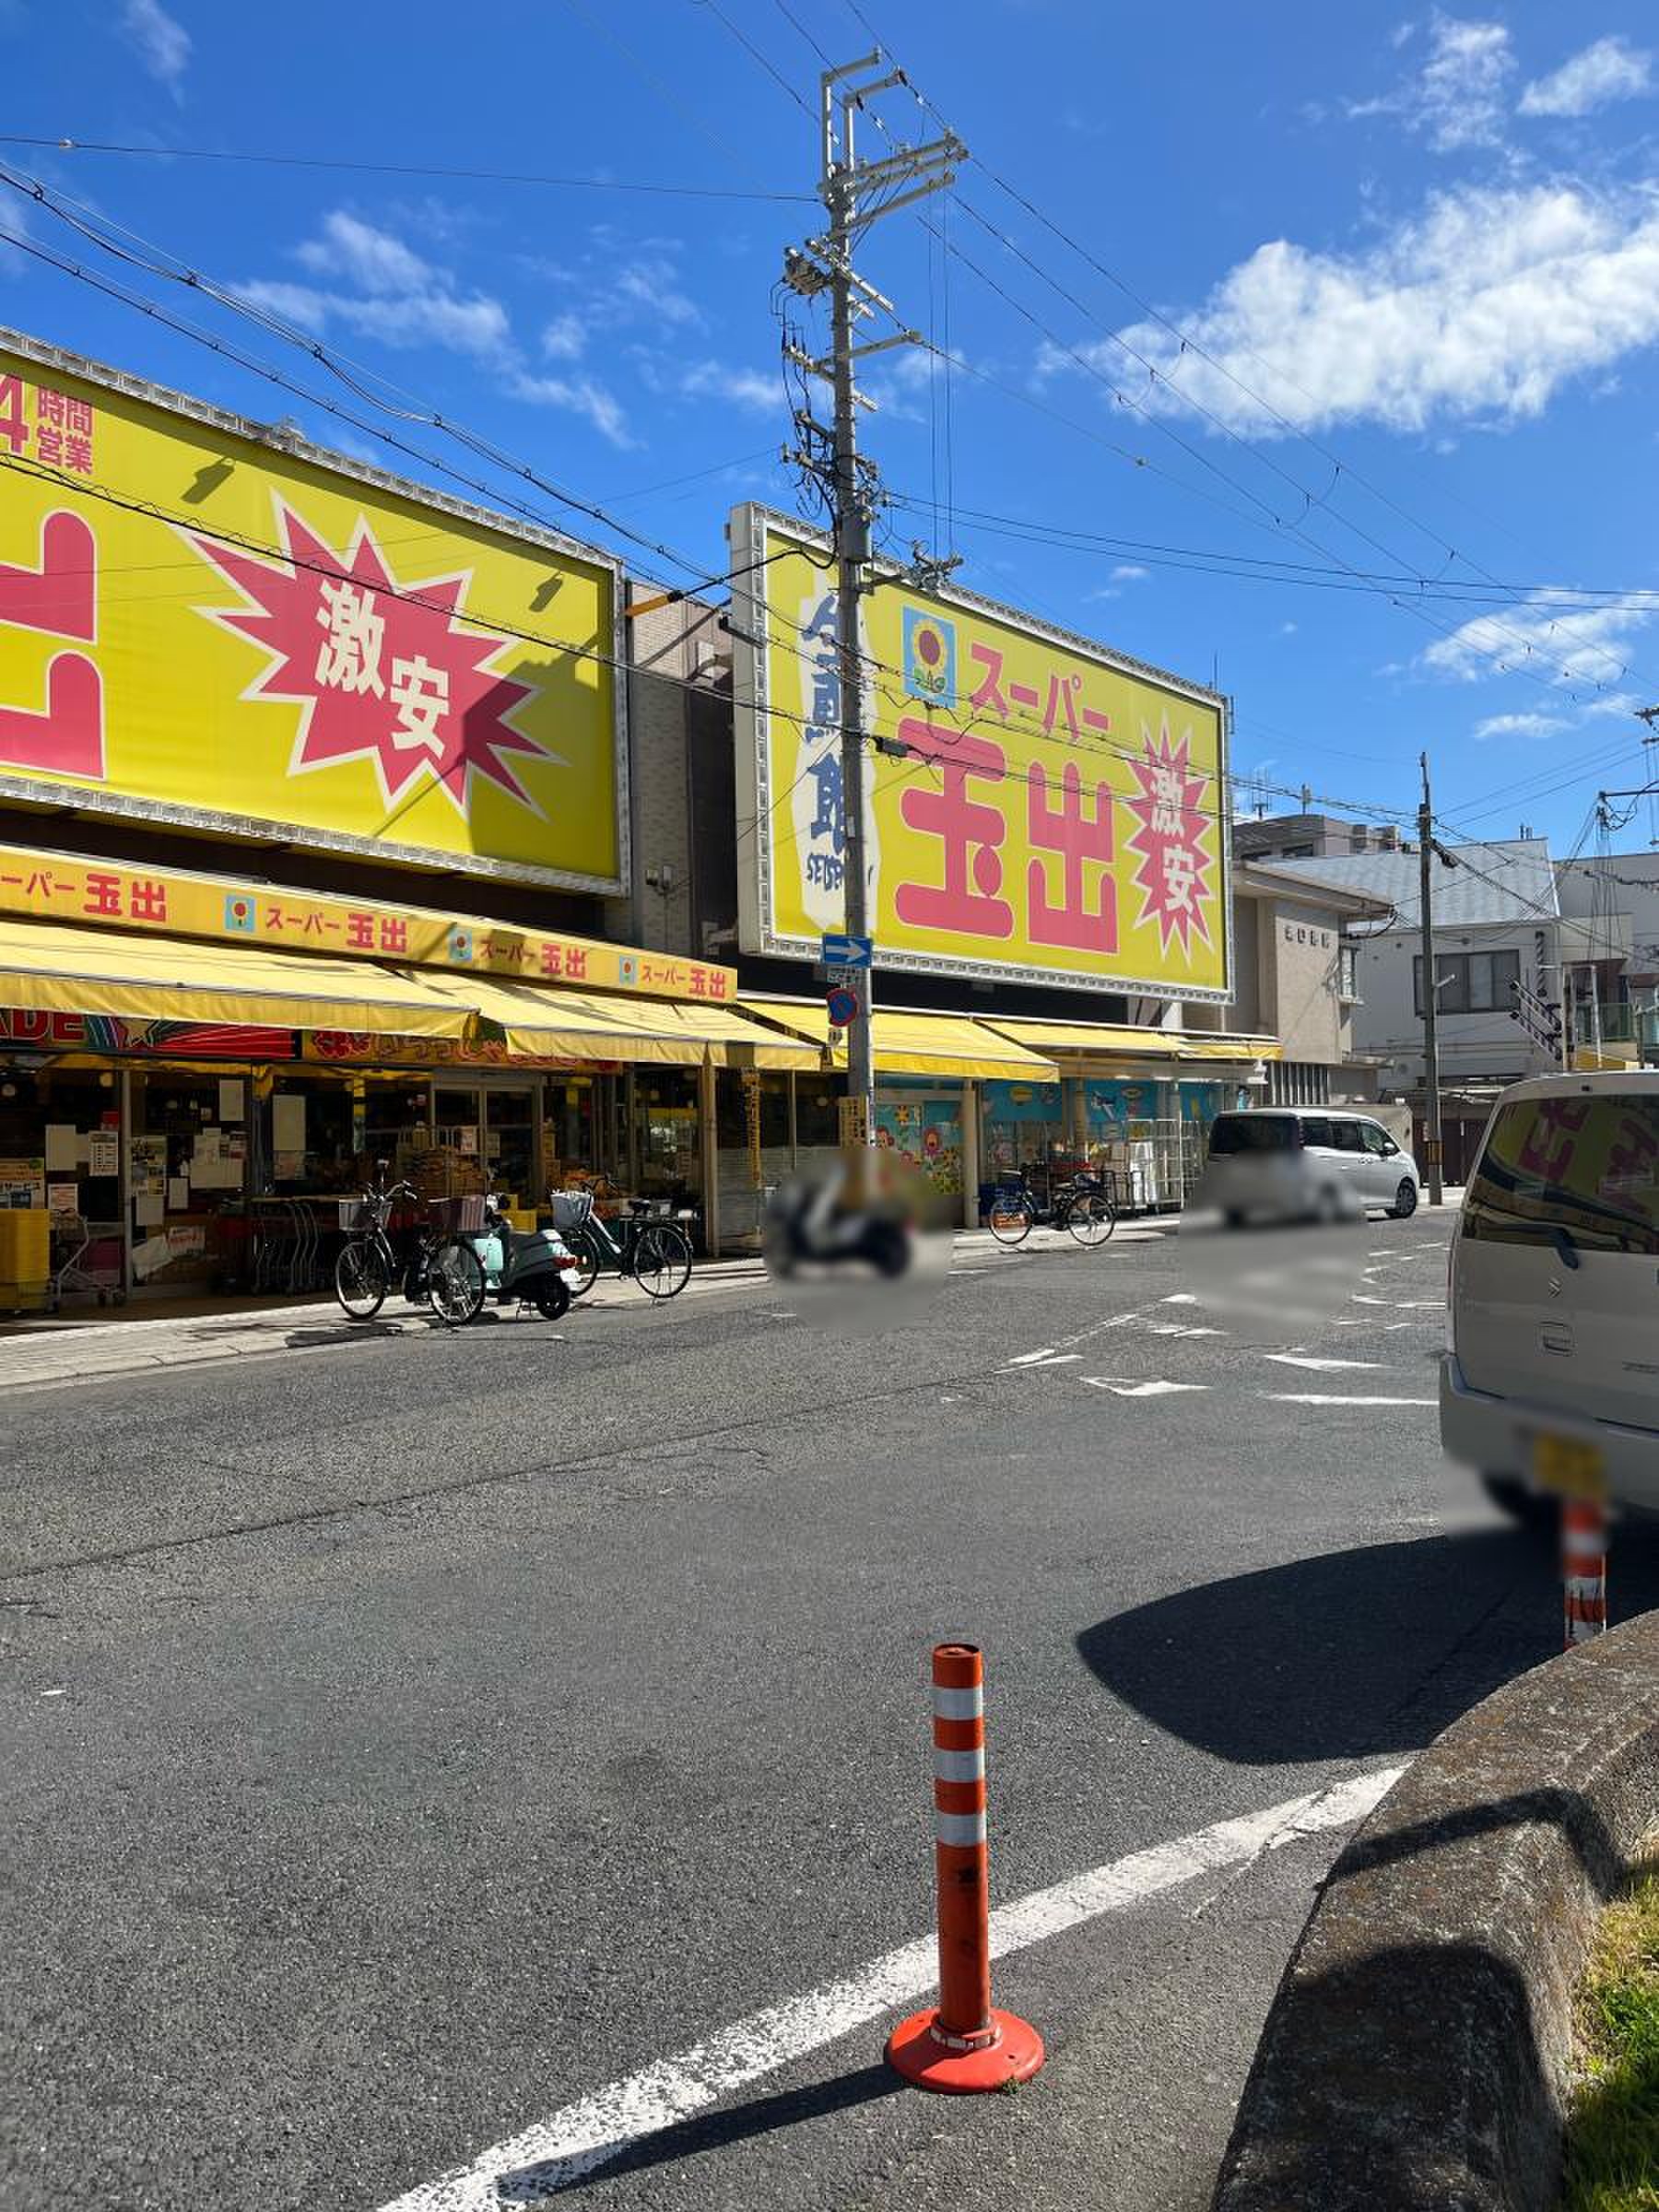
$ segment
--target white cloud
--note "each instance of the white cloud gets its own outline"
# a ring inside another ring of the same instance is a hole
[[[545,325],[541,335],[541,347],[545,358],[557,360],[571,360],[579,358],[585,349],[588,330],[579,315],[563,312]]]
[[[1366,101],[1347,103],[1350,117],[1397,114],[1409,131],[1425,135],[1435,151],[1448,152],[1500,143],[1510,80],[1515,66],[1507,28],[1500,22],[1457,19],[1436,12],[1429,26],[1429,55],[1420,72],[1393,91]],[[1397,47],[1406,41],[1396,35],[1393,41]]]
[[[712,359],[688,365],[680,377],[679,391],[687,396],[713,398],[735,406],[765,412],[781,412],[784,402],[782,382],[775,374],[768,376],[748,369],[728,369]]]
[[[147,70],[179,97],[193,42],[187,31],[155,0],[123,0],[121,26]]]
[[[1425,650],[1423,663],[1437,673],[1466,682],[1498,672],[1528,671],[1558,688],[1606,691],[1625,675],[1631,634],[1651,620],[1657,610],[1652,602],[1614,601],[1593,608],[1563,608],[1558,597],[1545,592],[1496,614],[1478,615]]]
[[[1599,39],[1574,55],[1552,74],[1526,85],[1519,102],[1519,112],[1531,116],[1579,117],[1615,100],[1645,95],[1652,88],[1652,56],[1629,46],[1620,37],[1611,36]]]
[[[1659,337],[1659,197],[1653,191],[1606,198],[1569,183],[1503,190],[1465,187],[1434,196],[1422,215],[1356,253],[1320,253],[1282,239],[1267,242],[1227,274],[1196,312],[1173,316],[1230,375],[1222,373],[1157,324],[1135,324],[1123,336],[1160,371],[1142,403],[1175,414],[1188,395],[1237,430],[1265,437],[1283,432],[1254,390],[1300,430],[1366,420],[1416,432],[1440,418],[1513,419],[1539,415],[1564,381],[1606,365]],[[1110,372],[1122,365],[1118,347],[1103,340],[1078,349]],[[1065,366],[1065,355],[1046,347],[1039,367],[1050,374]]]
[[[20,198],[8,194],[4,204],[0,204],[0,275],[11,276],[21,273],[26,265],[25,257],[18,249],[17,241],[29,238],[30,232],[25,205]]]
[[[1089,601],[1103,601],[1115,599],[1123,594],[1123,586],[1127,582],[1143,579],[1149,573],[1145,567],[1131,563],[1116,564],[1109,572],[1106,582],[1094,588],[1086,595]]]
[[[1286,619],[1279,626],[1279,635],[1288,636],[1297,634],[1299,629],[1299,625],[1294,619]]]
[[[559,407],[581,416],[611,443],[626,449],[633,444],[620,403],[594,379],[535,375],[515,338],[507,309],[488,293],[461,291],[451,273],[429,263],[394,234],[336,209],[324,218],[318,234],[295,249],[295,258],[321,282],[256,279],[239,288],[241,298],[319,336],[336,327],[396,348],[429,347],[462,355],[493,376],[500,391],[527,404]],[[561,317],[542,333],[544,351],[559,359],[559,343],[581,345],[575,318]]]
[[[335,281],[350,283],[372,293],[403,293],[434,283],[434,272],[429,265],[394,235],[366,223],[344,210],[335,210],[324,216],[321,235],[297,247],[295,257],[312,273]]]
[[[1536,712],[1509,712],[1488,717],[1476,724],[1472,735],[1478,743],[1500,737],[1520,737],[1538,739],[1561,733],[1571,726],[1567,721],[1556,716]]]
[[[700,307],[677,288],[677,273],[670,262],[663,258],[646,258],[624,265],[616,276],[615,289],[619,298],[632,307],[645,309],[666,324],[685,326],[700,324],[703,319]]]
[[[582,416],[611,443],[623,450],[631,450],[637,442],[629,430],[623,407],[606,389],[590,378],[571,380],[513,371],[506,387],[512,395],[530,404],[559,407]]]

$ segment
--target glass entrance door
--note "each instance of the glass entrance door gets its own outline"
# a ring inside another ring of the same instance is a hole
[[[434,1090],[434,1143],[455,1156],[458,1161],[483,1171],[483,1122],[480,1089],[476,1086],[439,1086]]]
[[[535,1166],[536,1145],[535,1094],[530,1088],[489,1088],[484,1090],[483,1147],[488,1177],[493,1190],[521,1207],[535,1207],[544,1200]]]

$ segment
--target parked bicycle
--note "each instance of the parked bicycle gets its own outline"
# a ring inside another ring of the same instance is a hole
[[[1053,1186],[1046,1194],[1033,1186],[1028,1171],[1000,1182],[987,1214],[987,1224],[999,1243],[1018,1247],[1039,1222],[1067,1230],[1077,1242],[1088,1247],[1099,1246],[1112,1235],[1118,1216],[1113,1199],[1100,1177],[1086,1170]]]
[[[342,1202],[342,1222],[347,1233],[335,1262],[335,1298],[349,1319],[367,1321],[376,1315],[395,1284],[412,1305],[425,1302],[444,1324],[456,1327],[474,1317],[482,1303],[485,1289],[484,1268],[477,1253],[450,1227],[429,1212],[401,1255],[394,1247],[388,1227],[397,1201],[406,1197],[425,1207],[419,1194],[407,1182],[390,1186],[384,1182],[387,1162],[376,1162],[377,1181],[357,1203]]]
[[[692,1247],[684,1229],[642,1199],[630,1199],[627,1215],[606,1222],[594,1214],[591,1194],[580,1190],[551,1194],[555,1225],[576,1262],[569,1278],[572,1296],[581,1297],[590,1289],[603,1269],[625,1278],[630,1276],[650,1297],[660,1300],[672,1298],[684,1288],[691,1271]]]

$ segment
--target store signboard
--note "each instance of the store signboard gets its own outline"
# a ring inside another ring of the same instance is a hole
[[[865,727],[875,739],[865,759],[867,901],[877,967],[1210,1001],[1230,997],[1226,700],[1216,693],[965,592],[914,590],[898,571],[879,565],[865,607]],[[740,850],[755,857],[739,874],[740,939],[746,951],[816,959],[825,934],[845,928],[845,854],[833,566],[825,541],[799,524],[751,505],[732,519]]]
[[[725,1003],[735,997],[736,971],[721,965],[433,912],[301,895],[212,877],[122,866],[96,859],[0,844],[0,913],[151,931],[215,941],[349,958],[354,956],[644,995]]]
[[[0,334],[0,794],[243,835],[279,829],[285,841],[605,893],[629,888],[619,570],[612,559],[3,330]]]

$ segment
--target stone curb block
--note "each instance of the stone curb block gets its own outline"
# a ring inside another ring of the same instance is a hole
[[[1641,1842],[1659,1823],[1659,1613],[1653,1613],[1509,1684],[1449,1728],[1389,1793],[1333,1867],[1280,1984],[1252,2067],[1213,2202],[1213,2212],[1542,2212],[1557,2203],[1574,1990],[1601,1910]]]

